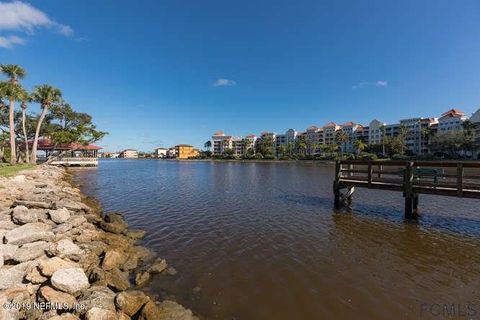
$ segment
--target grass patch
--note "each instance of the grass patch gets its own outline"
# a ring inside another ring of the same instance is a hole
[[[0,164],[0,177],[11,177],[15,175],[20,171],[31,168],[34,166],[31,164],[18,164],[14,165],[6,164]]]

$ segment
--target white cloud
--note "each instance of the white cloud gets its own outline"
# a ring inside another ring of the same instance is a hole
[[[0,31],[14,31],[26,33],[30,35],[34,34],[36,29],[45,28],[51,29],[53,31],[68,37],[73,35],[74,33],[73,29],[67,25],[61,24],[51,19],[47,14],[27,3],[20,1],[14,1],[12,2],[0,2]],[[2,37],[4,42],[7,39],[14,39],[13,42],[9,41],[10,46],[16,44],[22,44],[17,41],[21,38],[13,36],[9,36],[7,37]]]
[[[388,85],[388,81],[384,80],[377,80],[379,81],[371,82],[361,82],[357,84],[352,86],[352,89],[359,89],[371,86],[378,87],[387,87]]]
[[[5,48],[11,48],[15,45],[22,45],[25,43],[24,39],[20,38],[16,36],[8,36],[6,37],[0,36],[0,47]]]
[[[379,80],[374,84],[378,87],[384,87],[388,86],[388,82],[384,80]]]
[[[218,79],[214,82],[213,86],[215,87],[224,86],[234,86],[236,85],[236,81],[228,79]]]

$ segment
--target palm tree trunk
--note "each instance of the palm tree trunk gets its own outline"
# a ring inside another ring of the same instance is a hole
[[[9,102],[9,117],[10,137],[10,148],[11,152],[10,161],[11,164],[15,164],[17,160],[16,153],[15,133],[14,112],[14,108],[15,100],[11,99]]]
[[[37,158],[37,150],[38,140],[40,132],[40,129],[46,114],[48,107],[46,106],[45,105],[42,109],[42,111],[39,119],[37,125],[34,140],[32,148],[31,161],[32,164],[36,164]]]
[[[26,122],[26,110],[22,110],[22,127],[24,136],[25,144],[25,149],[26,155],[25,153],[26,162],[29,162],[30,160],[29,150],[28,139],[27,134],[25,120]]]

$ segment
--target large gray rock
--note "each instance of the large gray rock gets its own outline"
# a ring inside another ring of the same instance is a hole
[[[62,209],[52,210],[49,211],[50,219],[56,223],[59,224],[66,222],[70,217],[70,213],[68,209],[66,208],[60,208]]]
[[[159,310],[157,319],[164,319],[187,320],[194,320],[198,318],[193,315],[191,311],[185,308],[179,304],[173,301],[166,300],[158,305],[158,310]],[[142,319],[141,317],[138,319]],[[150,318],[145,318],[148,319]]]
[[[166,260],[162,259],[158,259],[148,268],[148,272],[153,273],[160,273],[164,271],[168,266]]]
[[[130,288],[130,283],[128,279],[128,273],[124,273],[119,270],[120,269],[115,268],[105,273],[105,279],[109,287],[117,291],[124,291]]]
[[[65,269],[61,269],[53,273],[51,280],[53,287],[60,290],[71,294],[75,294],[89,287],[88,279],[85,274],[82,268],[67,268]]]
[[[6,243],[20,245],[33,242],[42,240],[46,241],[50,241],[54,238],[54,234],[50,231],[51,227],[49,225],[42,223],[29,223],[14,229],[6,233],[5,237]]]
[[[24,224],[36,222],[38,221],[38,218],[35,211],[30,211],[27,207],[20,205],[21,206],[17,206],[13,209],[12,218],[13,221],[18,224]]]
[[[24,262],[28,261],[33,260],[44,255],[46,250],[48,250],[50,246],[50,243],[43,241],[36,241],[38,242],[29,243],[25,244],[16,250],[14,257],[13,255],[13,260],[19,262]]]

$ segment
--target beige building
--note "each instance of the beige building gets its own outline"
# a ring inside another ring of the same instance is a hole
[[[199,151],[192,146],[190,145],[185,144],[175,145],[175,150],[176,158],[179,159],[185,159],[194,158],[198,156],[199,155]]]
[[[121,152],[120,151],[119,158],[131,159],[135,159],[138,158],[138,154],[137,150],[131,149],[126,149]]]

